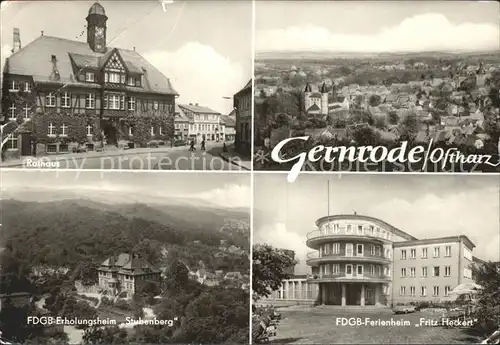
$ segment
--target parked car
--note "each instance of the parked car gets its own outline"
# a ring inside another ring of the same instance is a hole
[[[174,146],[176,147],[189,145],[187,144],[189,143],[185,140],[178,140],[174,142]]]
[[[416,311],[416,307],[412,305],[398,305],[393,308],[393,312],[396,314],[403,314],[412,313]]]

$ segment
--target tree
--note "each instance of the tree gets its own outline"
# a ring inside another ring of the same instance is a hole
[[[416,114],[414,113],[409,113],[401,120],[399,128],[403,140],[407,140],[412,141],[416,136],[418,132],[419,128],[419,122]]]
[[[358,146],[376,145],[380,142],[380,137],[379,133],[375,131],[373,127],[365,125],[359,125],[361,126],[356,126],[349,129],[350,135],[351,137]]]
[[[128,344],[127,337],[127,331],[116,326],[105,327],[95,326],[96,327],[91,327],[85,330],[82,340],[84,345],[94,345],[107,344],[105,345],[114,344]]]
[[[79,280],[84,286],[90,286],[96,284],[98,280],[97,266],[94,262],[90,261],[85,261],[80,265],[76,268],[74,274],[75,280]]]
[[[296,261],[282,250],[274,248],[272,246],[263,244],[253,246],[252,286],[254,296],[252,298],[257,299],[269,296],[271,292],[281,288],[282,280],[290,278],[290,274],[286,270],[296,264]]]
[[[476,328],[486,335],[489,335],[498,328],[500,321],[500,262],[488,262],[473,267],[473,272],[476,277],[476,283],[482,286],[482,288],[479,293],[475,310],[473,311],[474,316],[477,320]]]
[[[177,260],[170,263],[170,267],[167,271],[167,277],[165,281],[165,285],[166,289],[169,293],[173,293],[181,291],[188,285],[189,277],[189,271],[181,261]]]
[[[381,104],[381,99],[380,95],[374,94],[369,97],[369,105],[373,107],[375,107]]]

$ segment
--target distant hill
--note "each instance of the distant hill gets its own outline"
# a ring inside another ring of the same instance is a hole
[[[174,249],[179,252],[182,259],[194,266],[201,260],[211,269],[216,269],[219,265],[231,266],[213,259],[221,240],[225,240],[244,249],[249,249],[249,232],[228,231],[225,226],[228,219],[249,224],[249,213],[242,210],[227,210],[196,206],[185,203],[172,201],[165,205],[156,204],[148,205],[138,203],[132,204],[108,204],[85,199],[69,199],[44,202],[9,200],[1,201],[2,227],[0,242],[5,245],[6,250],[24,263],[64,267],[74,267],[83,260],[100,261],[106,256],[121,252],[140,251],[145,247],[160,248]],[[193,241],[198,241],[197,249],[193,248]]]
[[[312,59],[316,60],[333,59],[355,59],[372,58],[377,59],[398,58],[414,58],[425,57],[448,58],[459,58],[482,57],[486,56],[491,57],[496,57],[500,56],[500,50],[498,51],[485,51],[467,52],[463,51],[443,52],[438,51],[416,52],[384,52],[380,53],[372,52],[363,53],[345,52],[317,51],[288,51],[264,52],[256,53],[256,61],[261,62],[268,60],[307,60]]]

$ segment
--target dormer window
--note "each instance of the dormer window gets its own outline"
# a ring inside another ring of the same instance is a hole
[[[127,85],[131,86],[135,86],[136,82],[135,83],[135,78],[133,77],[128,77],[127,81]]]
[[[9,86],[10,86],[9,91],[14,92],[18,92],[20,88],[20,85],[18,81],[14,80],[12,80]]]
[[[125,80],[126,76],[123,74],[121,74],[120,77],[120,83],[125,84]]]
[[[120,74],[118,73],[112,72],[110,73],[109,74],[109,82],[112,83],[120,83]]]
[[[94,82],[95,80],[95,74],[92,72],[86,72],[85,75],[85,81],[88,82]]]
[[[31,83],[29,82],[25,82],[24,85],[24,92],[31,92]]]

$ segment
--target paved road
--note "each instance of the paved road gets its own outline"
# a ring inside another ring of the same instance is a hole
[[[67,159],[58,159],[59,166],[56,168],[63,169],[100,169],[107,170],[112,169],[135,170],[216,170],[214,171],[231,170],[237,171],[244,170],[237,165],[228,162],[218,155],[222,152],[222,147],[217,146],[207,147],[208,151],[200,151],[199,146],[195,152],[191,152],[187,148],[179,148],[170,152],[150,152],[111,156],[90,157],[80,156],[76,159],[72,157]],[[44,157],[44,160],[51,160],[50,157]]]

